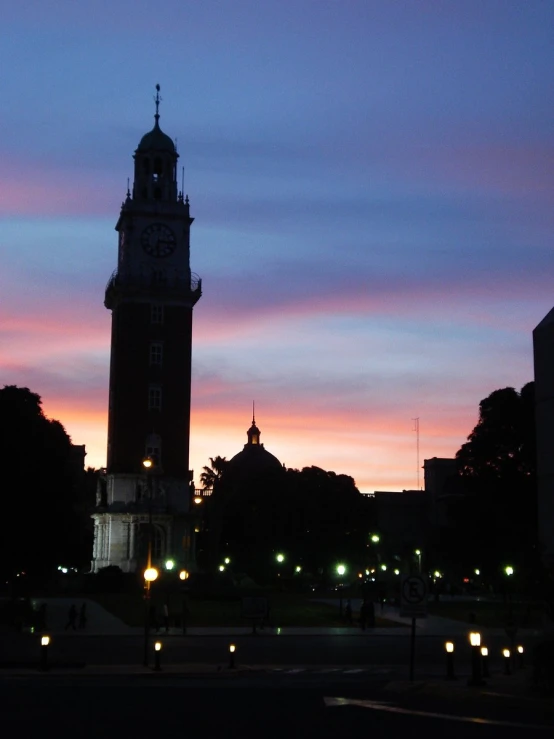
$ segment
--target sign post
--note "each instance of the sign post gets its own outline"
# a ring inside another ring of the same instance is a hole
[[[426,618],[427,612],[428,584],[426,578],[420,575],[411,575],[402,577],[401,586],[401,591],[400,616],[411,618],[410,655],[409,680],[414,681],[416,619],[419,618]]]

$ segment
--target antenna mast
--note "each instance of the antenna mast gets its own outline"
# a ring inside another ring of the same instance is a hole
[[[416,464],[417,490],[420,490],[420,466],[419,462],[420,450],[420,442],[419,417],[411,419],[414,421],[414,426],[413,431],[417,432],[416,433]]]

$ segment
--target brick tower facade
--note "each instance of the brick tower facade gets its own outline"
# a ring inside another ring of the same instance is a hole
[[[153,531],[153,561],[158,563],[170,559],[176,566],[193,564],[193,522],[190,514],[192,475],[189,469],[192,321],[193,307],[201,296],[201,280],[190,270],[190,229],[192,222],[188,198],[177,190],[177,152],[174,142],[159,128],[159,86],[157,86],[155,127],[142,138],[134,154],[134,183],[124,202],[115,228],[118,234],[118,266],[106,286],[105,305],[112,313],[111,356],[110,367],[107,466],[97,500],[93,570],[115,564],[128,573],[141,568],[145,560],[147,531]],[[155,462],[148,473],[142,463],[147,456]]]

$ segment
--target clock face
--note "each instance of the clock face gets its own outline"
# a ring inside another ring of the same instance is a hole
[[[156,257],[165,257],[171,255],[174,251],[176,247],[176,239],[172,230],[166,225],[159,223],[154,223],[144,229],[141,236],[141,243],[143,248],[148,255]]]

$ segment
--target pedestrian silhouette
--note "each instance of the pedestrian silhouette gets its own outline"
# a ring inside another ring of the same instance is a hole
[[[367,627],[371,628],[375,627],[375,615],[374,606],[373,602],[365,598],[361,606],[360,615],[360,624],[363,631]]]
[[[352,600],[348,599],[345,606],[345,619],[348,624],[352,624],[352,608],[351,601]]]
[[[87,603],[83,602],[80,608],[79,613],[79,627],[80,629],[84,629],[86,627],[87,621],[86,604]]]
[[[71,627],[75,631],[77,627],[76,624],[78,613],[75,604],[72,604],[68,612],[68,621],[65,627],[65,631]]]

